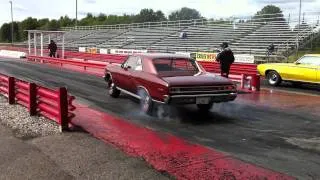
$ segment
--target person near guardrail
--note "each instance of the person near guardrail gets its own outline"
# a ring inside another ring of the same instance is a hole
[[[222,43],[221,48],[222,48],[221,52],[219,52],[216,58],[217,62],[221,63],[220,64],[221,76],[228,78],[229,74],[230,68],[235,59],[232,50],[228,47],[228,43],[227,42],[223,42],[225,43]]]
[[[51,39],[49,46],[48,44],[49,53],[50,51],[49,56],[52,57],[56,57],[57,46],[55,42],[52,40]]]

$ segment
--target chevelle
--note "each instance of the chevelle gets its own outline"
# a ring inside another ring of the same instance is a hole
[[[311,83],[320,84],[320,54],[308,54],[310,55],[305,55],[298,60],[294,63],[278,63],[260,64],[257,68],[260,75],[265,76],[268,81],[269,84],[275,86],[279,85],[282,81],[288,81],[298,85],[298,84],[303,83]]]
[[[109,64],[106,66],[104,78],[107,83],[108,92],[111,97],[118,98],[121,92],[134,97],[140,100],[141,110],[148,114],[151,114],[155,106],[161,104],[166,105],[173,105],[196,104],[200,110],[207,111],[212,107],[214,103],[233,101],[237,96],[236,84],[226,78],[206,72],[203,67],[194,60],[183,55],[165,54],[138,54],[129,56],[125,62],[121,65]]]

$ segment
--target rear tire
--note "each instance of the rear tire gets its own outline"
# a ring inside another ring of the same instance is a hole
[[[213,103],[208,103],[210,104],[197,104],[198,109],[202,112],[207,112],[213,107]]]
[[[110,96],[114,98],[118,98],[120,95],[121,91],[117,89],[116,85],[115,85],[111,79],[108,81],[108,92]]]
[[[282,80],[280,75],[275,71],[271,71],[267,73],[267,77],[269,85],[276,86],[278,86],[281,82]]]
[[[142,111],[143,112],[148,115],[153,115],[153,105],[154,105],[151,97],[146,90],[142,89],[140,89],[139,92],[140,98],[141,96],[140,103],[140,108]]]

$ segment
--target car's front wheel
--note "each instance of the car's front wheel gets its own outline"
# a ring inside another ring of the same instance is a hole
[[[203,112],[207,112],[213,107],[213,103],[208,103],[210,104],[197,104],[198,109]]]
[[[275,71],[271,71],[267,73],[267,75],[268,83],[273,86],[276,86],[280,84],[282,80],[280,75]]]
[[[118,90],[116,86],[112,80],[110,79],[108,82],[108,92],[111,97],[115,98],[119,97],[119,96],[121,92],[122,91]]]

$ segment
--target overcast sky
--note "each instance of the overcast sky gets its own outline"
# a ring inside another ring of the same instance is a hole
[[[131,14],[136,14],[143,8],[151,8],[155,10],[161,10],[167,15],[171,12],[182,7],[188,7],[197,9],[203,16],[208,18],[236,16],[243,15],[252,15],[266,5],[271,4],[277,5],[283,10],[286,16],[289,12],[297,14],[299,5],[299,0],[78,0],[78,17],[79,19],[83,17],[88,13],[97,14],[101,12],[107,14],[115,14],[120,15],[124,13]],[[24,19],[30,16],[38,18],[58,18],[61,16],[67,15],[72,18],[75,18],[75,4],[76,0],[13,0],[13,12],[15,21]],[[6,22],[10,22],[11,20],[9,0],[0,0],[0,25]],[[320,12],[320,0],[302,0],[302,11],[315,11]]]

